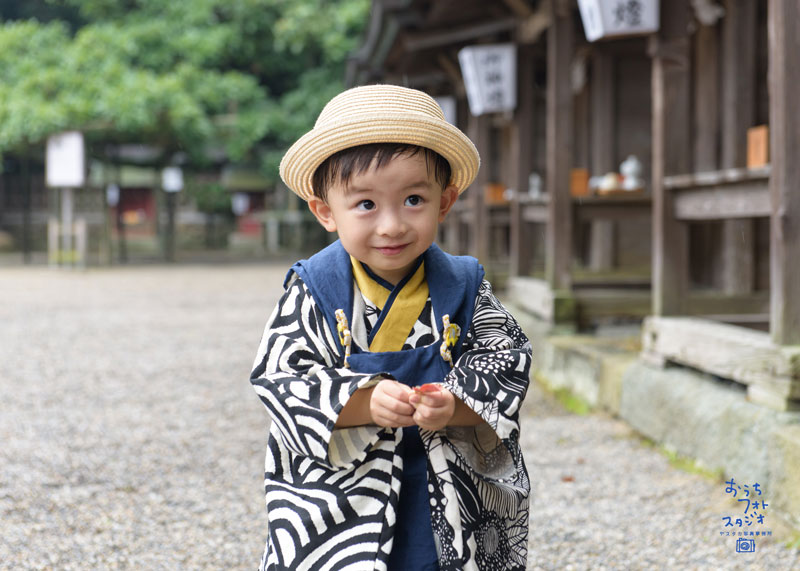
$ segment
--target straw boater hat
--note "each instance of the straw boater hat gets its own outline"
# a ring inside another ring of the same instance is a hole
[[[427,148],[437,152],[449,162],[452,173],[451,184],[458,188],[459,193],[463,192],[476,177],[480,161],[476,148],[466,135],[445,120],[442,110],[432,97],[420,91],[392,85],[371,85],[350,89],[334,97],[323,109],[313,129],[300,138],[285,154],[280,165],[280,176],[288,187],[306,201],[313,195],[312,176],[323,161],[336,152],[355,146],[373,143],[405,143]]]

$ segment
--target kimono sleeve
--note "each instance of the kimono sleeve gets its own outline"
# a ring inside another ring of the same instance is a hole
[[[252,370],[250,381],[268,412],[273,423],[272,434],[277,433],[283,446],[295,454],[305,456],[332,468],[344,468],[362,460],[371,446],[379,437],[380,428],[371,426],[336,429],[335,425],[339,414],[354,391],[377,383],[382,376],[355,373],[343,366],[336,345],[336,341],[307,288],[299,277],[295,277],[280,300],[267,323]]]
[[[463,452],[470,451],[466,456],[473,459],[473,466],[485,463],[481,458],[494,457],[496,466],[497,447],[503,442],[510,452],[519,445],[519,411],[528,389],[531,360],[531,345],[514,318],[495,297],[490,284],[484,280],[478,291],[472,324],[464,342],[464,350],[443,383],[449,390],[477,413],[486,423],[474,428],[460,427],[447,427],[448,438]]]

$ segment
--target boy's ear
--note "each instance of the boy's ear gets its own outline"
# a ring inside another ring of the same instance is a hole
[[[332,211],[327,203],[318,197],[313,196],[308,199],[308,208],[325,229],[330,232],[335,232],[337,229],[335,221],[332,215]]]
[[[438,219],[440,223],[443,222],[447,214],[455,203],[459,195],[458,190],[454,185],[448,185],[442,192],[440,202],[439,218]]]

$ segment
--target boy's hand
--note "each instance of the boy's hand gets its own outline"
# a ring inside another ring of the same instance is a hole
[[[433,431],[440,430],[449,424],[455,412],[456,400],[453,394],[447,389],[440,385],[432,384],[427,384],[420,387],[415,387],[409,398],[409,403],[416,409],[413,415],[413,421],[421,428]]]
[[[374,386],[370,400],[369,407],[370,415],[374,424],[381,426],[394,428],[412,426],[416,423],[414,419],[415,409],[409,402],[409,395],[411,391],[407,386],[397,381],[389,379],[384,379]]]

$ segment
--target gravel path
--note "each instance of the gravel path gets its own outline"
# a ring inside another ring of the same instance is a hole
[[[263,326],[276,300],[286,264],[125,268],[78,273],[49,271],[43,268],[2,268],[0,279],[0,569],[255,569],[265,536],[261,484],[267,417],[247,380]],[[624,424],[600,415],[568,416],[548,396],[533,388],[526,403],[524,433],[526,456],[533,486],[530,569],[789,568],[800,564],[797,552],[761,538],[754,554],[736,554],[734,537],[720,537],[721,516],[735,513],[720,484],[672,469],[661,454],[640,444]]]

